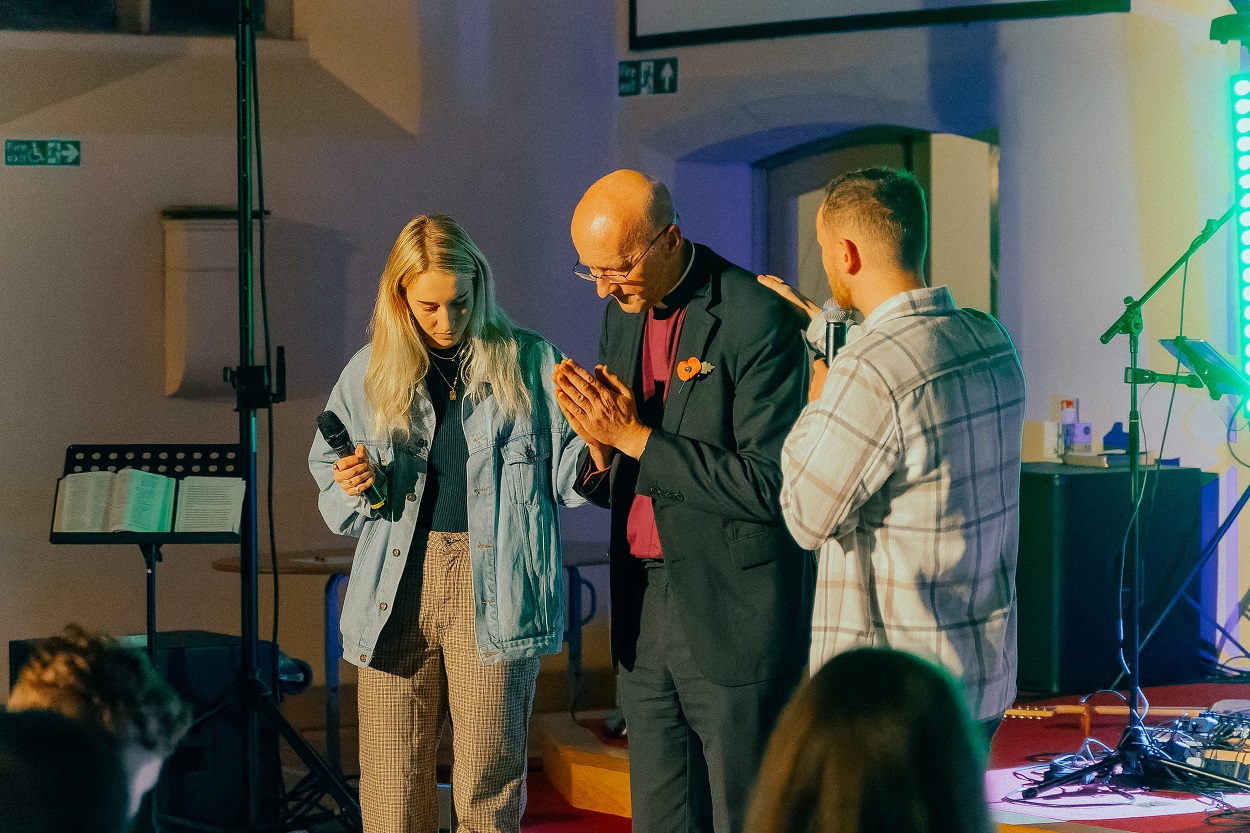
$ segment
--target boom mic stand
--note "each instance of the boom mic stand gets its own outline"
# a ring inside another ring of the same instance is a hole
[[[340,812],[331,816],[349,830],[358,831],[361,827],[359,803],[342,780],[285,719],[259,673],[257,506],[257,409],[267,407],[286,398],[282,350],[278,347],[277,390],[271,390],[268,365],[253,365],[254,349],[253,292],[254,265],[252,220],[255,65],[255,33],[252,0],[239,0],[236,39],[237,91],[237,142],[239,278],[239,333],[240,365],[226,374],[236,390],[243,475],[247,483],[240,533],[241,555],[241,641],[242,667],[240,684],[245,740],[247,831],[292,829],[305,826],[307,819],[291,826],[261,819],[259,721],[266,719],[306,764],[321,790],[317,797],[328,796],[336,802]],[[315,805],[315,800],[304,800],[305,808]]]
[[[1021,792],[1026,800],[1055,787],[1074,782],[1087,782],[1095,777],[1112,775],[1118,767],[1120,774],[1137,785],[1147,787],[1165,782],[1166,777],[1193,777],[1223,782],[1244,791],[1246,782],[1173,760],[1149,737],[1138,709],[1142,699],[1140,683],[1140,610],[1144,580],[1144,566],[1141,558],[1139,508],[1144,489],[1140,476],[1140,438],[1139,385],[1150,380],[1152,372],[1139,369],[1138,360],[1140,335],[1143,328],[1141,308],[1231,217],[1235,209],[1234,203],[1219,220],[1209,220],[1187,250],[1139,299],[1125,298],[1126,309],[1099,339],[1104,345],[1120,334],[1128,336],[1130,364],[1125,371],[1125,381],[1130,387],[1130,407],[1128,421],[1128,457],[1132,514],[1127,535],[1125,574],[1128,578],[1128,626],[1122,633],[1121,648],[1129,668],[1128,722],[1114,752],[1084,767],[1046,778]],[[1120,595],[1122,614],[1125,603],[1123,586]]]

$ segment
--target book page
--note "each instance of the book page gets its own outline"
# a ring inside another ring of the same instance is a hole
[[[126,468],[116,472],[105,517],[105,531],[166,532],[171,528],[175,482],[174,478],[137,469]]]
[[[240,478],[208,476],[187,476],[181,480],[178,490],[177,514],[174,526],[175,532],[238,532],[241,524],[241,513],[246,487],[245,481]]]
[[[65,533],[78,532],[103,532],[106,506],[114,473],[109,471],[74,472],[64,476],[60,482],[56,499],[52,531]]]

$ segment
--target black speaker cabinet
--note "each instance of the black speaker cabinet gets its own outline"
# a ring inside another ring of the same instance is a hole
[[[154,794],[159,814],[211,827],[247,829],[249,825],[245,799],[247,771],[242,711],[233,695],[242,664],[241,639],[235,636],[193,630],[161,632],[156,635],[156,664],[163,677],[192,705],[197,721],[165,764]],[[259,719],[257,821],[273,823],[277,818],[281,793],[281,774],[276,730],[263,718]],[[9,642],[11,686],[30,652],[33,641],[17,640]],[[274,645],[264,640],[259,645],[258,663],[261,679],[273,689]],[[151,831],[150,810],[147,801],[136,824],[136,833]],[[142,648],[142,636],[136,642]]]
[[[1131,515],[1130,483],[1127,468],[1100,469],[1033,462],[1022,467],[1019,554],[1017,574],[1019,661],[1017,678],[1020,691],[1050,694],[1088,693],[1111,685],[1119,675],[1121,553]],[[1217,529],[1218,485],[1215,476],[1192,468],[1163,467],[1148,476],[1140,511],[1141,551],[1145,576],[1140,620],[1142,640],[1192,570],[1204,544]],[[1186,589],[1190,601],[1182,597],[1141,651],[1140,675],[1142,686],[1190,682],[1205,676],[1204,655],[1213,655],[1217,558],[1213,556]]]

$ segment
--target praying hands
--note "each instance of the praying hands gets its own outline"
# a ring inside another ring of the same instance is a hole
[[[553,375],[556,400],[575,432],[587,442],[596,470],[607,468],[613,448],[636,459],[642,455],[651,431],[639,419],[633,392],[603,365],[597,365],[593,374],[570,359],[566,359],[557,366]]]

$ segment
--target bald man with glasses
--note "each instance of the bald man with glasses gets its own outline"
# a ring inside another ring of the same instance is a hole
[[[573,272],[594,285],[606,304],[598,367],[589,371],[568,360],[555,370],[557,399],[573,427],[588,443],[580,489],[590,500],[611,510],[611,605],[613,654],[620,668],[619,694],[628,727],[633,825],[638,833],[741,832],[745,808],[774,720],[799,680],[810,638],[815,557],[794,543],[779,512],[781,443],[806,402],[806,362],[798,312],[759,284],[755,276],[683,237],[670,194],[663,184],[634,170],[611,173],[591,186],[574,211],[570,232],[579,257]]]

